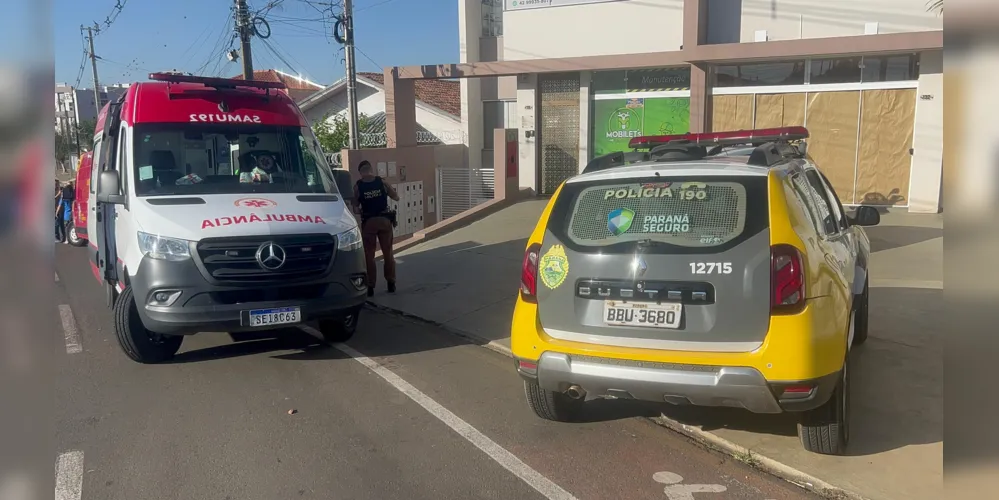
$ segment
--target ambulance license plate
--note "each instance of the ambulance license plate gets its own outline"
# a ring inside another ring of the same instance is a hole
[[[258,327],[297,323],[301,322],[301,312],[299,307],[286,307],[280,308],[253,310],[249,311],[249,327]]]

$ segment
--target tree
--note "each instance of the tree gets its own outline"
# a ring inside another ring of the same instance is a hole
[[[85,120],[78,123],[76,133],[79,139],[79,145],[81,149],[88,150],[92,148],[94,135],[96,124],[96,120]]]
[[[346,115],[336,115],[331,118],[328,114],[321,120],[312,125],[313,131],[321,147],[326,154],[331,155],[337,154],[343,149],[348,147],[349,143],[349,124]],[[358,130],[365,130],[368,126],[368,118],[363,114],[359,114],[358,121]]]
[[[76,153],[76,144],[75,139],[65,134],[60,130],[57,130],[55,134],[55,146],[54,151],[57,162],[61,165],[64,172],[72,171],[72,169],[69,165],[70,156]]]

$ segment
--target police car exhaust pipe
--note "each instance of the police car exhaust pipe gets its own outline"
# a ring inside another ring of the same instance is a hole
[[[571,398],[576,400],[583,399],[586,393],[582,388],[577,385],[571,385],[565,392],[566,395]]]

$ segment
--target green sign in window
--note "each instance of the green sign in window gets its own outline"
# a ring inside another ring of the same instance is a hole
[[[647,135],[683,134],[689,132],[689,97],[664,97],[662,98],[648,98],[595,100],[593,106],[591,129],[593,133],[593,147],[592,158],[606,154],[630,150],[628,144],[631,138]]]

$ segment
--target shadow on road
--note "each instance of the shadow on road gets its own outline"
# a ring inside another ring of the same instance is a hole
[[[934,239],[943,237],[943,229],[939,228],[912,226],[875,226],[866,228],[865,229],[870,240],[872,252],[878,252],[911,245]]]

